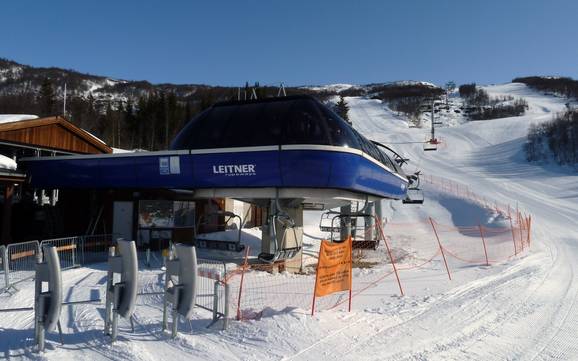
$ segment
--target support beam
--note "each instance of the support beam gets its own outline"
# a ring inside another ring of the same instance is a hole
[[[383,200],[381,199],[379,199],[374,202],[375,208],[375,215],[377,219],[380,223],[379,222],[379,226],[383,226],[384,215],[383,214],[383,206],[382,204]]]
[[[352,234],[352,222],[350,217],[345,216],[340,218],[341,219],[340,230],[341,228],[340,234],[340,238],[341,240],[345,240],[349,238]],[[340,212],[343,214],[351,214],[352,212],[352,208],[351,203],[350,205],[341,207]]]

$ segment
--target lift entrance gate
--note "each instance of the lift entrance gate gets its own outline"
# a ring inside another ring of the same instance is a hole
[[[106,289],[105,316],[105,334],[110,335],[113,342],[117,339],[118,330],[118,316],[130,320],[132,326],[132,316],[135,309],[137,296],[143,296],[155,294],[164,295],[165,299],[163,326],[167,329],[168,321],[168,312],[172,312],[172,337],[176,336],[178,329],[178,320],[182,317],[190,322],[194,306],[213,312],[213,320],[209,327],[222,318],[224,329],[227,325],[229,302],[229,290],[226,280],[226,267],[224,263],[211,260],[197,259],[195,248],[191,246],[178,244],[174,246],[173,254],[167,263],[166,283],[164,292],[138,293],[138,262],[135,241],[116,240],[116,246],[109,249],[109,265]],[[35,283],[34,307],[0,309],[0,313],[7,312],[34,312],[34,340],[38,350],[43,352],[46,333],[58,329],[62,344],[62,332],[59,319],[62,307],[80,304],[101,304],[100,299],[67,302],[63,302],[62,269],[62,261],[59,257],[58,246],[45,244],[39,252],[35,247],[33,253],[35,260],[33,273],[27,279],[33,278]],[[203,299],[198,300],[197,295],[199,291]],[[172,305],[169,311],[168,305]]]
[[[60,263],[57,247],[50,245],[44,245],[41,251],[35,253],[36,260],[33,277],[35,281],[34,303],[34,307],[27,307],[8,309],[0,309],[0,313],[7,312],[19,312],[34,311],[34,341],[39,351],[44,351],[46,332],[51,332],[56,328],[58,328],[62,344],[62,331],[59,319],[61,312],[62,306],[66,306],[84,303],[99,303],[100,299],[94,300],[67,302],[63,302],[62,279]]]

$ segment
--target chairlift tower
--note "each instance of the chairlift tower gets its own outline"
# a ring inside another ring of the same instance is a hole
[[[431,132],[430,139],[425,142],[423,147],[424,151],[435,151],[437,150],[437,146],[439,143],[438,139],[435,136],[435,97],[431,97],[431,107],[430,111],[431,119]]]

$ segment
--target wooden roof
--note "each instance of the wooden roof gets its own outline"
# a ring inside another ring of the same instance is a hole
[[[104,143],[84,130],[67,121],[64,117],[58,116],[48,117],[4,123],[0,124],[0,141],[15,143],[63,151],[73,153],[95,154],[106,153],[112,153],[112,149]]]

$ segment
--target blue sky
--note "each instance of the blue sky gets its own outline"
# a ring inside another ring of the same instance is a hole
[[[216,85],[241,85],[246,81],[270,84],[281,82],[292,85],[339,83],[366,83],[399,80],[422,80],[442,84],[449,80],[482,84],[506,82],[519,75],[563,75],[578,78],[578,1],[572,0],[490,0],[480,1],[458,0],[306,1],[299,0],[283,1],[208,1],[159,1],[145,0],[51,1],[7,0],[0,9],[0,56],[35,66],[54,66],[123,79],[179,83],[202,83]]]

